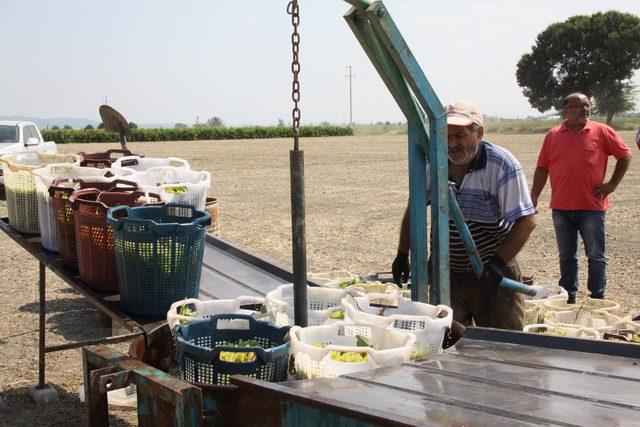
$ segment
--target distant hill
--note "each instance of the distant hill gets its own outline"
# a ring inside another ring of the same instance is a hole
[[[69,125],[75,129],[82,129],[90,124],[95,128],[102,122],[83,118],[70,118],[66,117],[54,118],[43,118],[27,116],[17,116],[0,116],[0,120],[25,121],[33,122],[41,129],[51,128],[53,126],[57,126],[61,128],[65,125]],[[173,128],[175,123],[142,124],[137,123],[140,128]]]

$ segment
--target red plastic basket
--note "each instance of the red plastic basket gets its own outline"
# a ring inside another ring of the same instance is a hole
[[[117,187],[127,190],[135,190],[139,189],[137,184],[131,181],[119,180],[115,180],[107,182],[93,182],[81,179],[60,179],[55,181],[49,189],[49,193],[52,199],[52,203],[56,225],[61,262],[66,268],[77,270],[77,257],[74,222],[73,207],[69,199],[75,190],[79,190],[93,188],[103,191],[111,190]]]
[[[128,150],[116,149],[111,149],[104,152],[96,152],[92,153],[80,152],[76,154],[83,157],[83,159],[79,166],[101,168],[110,168],[112,163],[116,161],[120,157],[136,155],[134,156],[144,157],[143,155],[135,154]]]
[[[74,223],[78,268],[80,279],[93,289],[110,292],[118,292],[117,266],[116,268],[113,229],[107,224],[107,212],[111,207],[122,206],[139,206],[149,204],[163,204],[159,195],[150,193],[145,193],[137,190],[133,191],[102,191],[95,189],[76,190],[69,199],[73,206]]]

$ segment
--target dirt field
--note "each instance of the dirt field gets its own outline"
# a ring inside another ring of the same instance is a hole
[[[348,270],[358,273],[389,270],[395,253],[399,222],[408,197],[406,140],[404,136],[303,139],[306,165],[307,234],[309,271]],[[254,252],[284,265],[291,264],[288,149],[293,145],[288,140],[259,140],[255,141],[213,141],[166,143],[132,143],[131,148],[148,156],[177,156],[187,158],[195,169],[205,169],[213,172],[213,184],[210,194],[220,199],[222,236]],[[37,262],[1,233],[0,248],[6,266],[0,270],[0,309],[6,320],[0,324],[0,425],[77,425],[84,422],[84,405],[79,402],[77,391],[82,382],[80,351],[76,350],[54,353],[47,357],[47,381],[59,390],[61,403],[38,409],[29,399],[26,390],[37,382]],[[622,184],[611,198],[613,207],[607,217],[608,298],[618,301],[626,312],[640,310],[638,272],[640,263],[636,254],[640,244],[637,216],[640,205],[640,162],[635,160]],[[47,340],[50,344],[104,336],[110,332],[100,326],[96,311],[52,274],[48,274]],[[557,253],[550,212],[548,208],[549,192],[548,187],[541,199],[538,226],[520,257],[524,273],[535,275],[538,283],[556,283],[558,276]],[[489,135],[488,139],[512,151],[524,166],[530,183],[543,135]],[[60,146],[60,152],[102,151],[110,147],[104,143]],[[112,425],[135,425],[136,415],[130,411],[113,411]],[[581,291],[586,289],[586,261],[583,255],[580,260]],[[622,132],[623,136],[637,155],[631,132]],[[6,217],[6,203],[0,201],[0,214]]]

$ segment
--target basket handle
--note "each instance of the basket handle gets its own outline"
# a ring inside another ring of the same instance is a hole
[[[110,149],[105,152],[108,158],[110,159],[113,157],[110,155],[115,154],[121,154],[124,156],[131,156],[133,153],[131,151],[122,149]]]
[[[187,160],[175,157],[168,157],[167,159],[169,167],[170,166],[179,167],[183,168],[190,169],[190,165]]]
[[[234,301],[234,304],[236,309],[240,309],[240,307],[244,305],[255,304],[264,304],[265,302],[265,298],[261,297],[247,296],[239,296],[241,297],[237,297]]]
[[[76,190],[71,194],[69,198],[69,202],[73,204],[75,209],[75,207],[79,197],[94,194],[99,194],[100,190],[92,188],[86,188],[84,189]]]
[[[201,171],[200,176],[200,181],[202,182],[206,182],[211,180],[211,175],[209,171]]]
[[[192,205],[188,204],[174,203],[169,203],[164,205],[165,213],[171,208],[182,208],[191,210],[192,214],[191,218],[193,223],[197,225],[209,225],[211,219],[210,214],[203,211],[199,211],[197,208]],[[196,212],[201,212],[205,213],[205,215],[195,218]]]
[[[107,211],[107,221],[109,225],[115,229],[120,229],[123,222],[119,220],[122,218],[128,217],[130,213],[131,207],[124,205],[111,208]]]

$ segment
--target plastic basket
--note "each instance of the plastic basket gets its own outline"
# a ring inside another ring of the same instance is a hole
[[[544,302],[545,312],[554,311],[570,311],[574,309],[582,309],[587,311],[602,310],[614,315],[620,315],[620,305],[614,301],[588,298],[575,304],[567,304],[566,300],[560,299],[552,299]]]
[[[135,155],[131,151],[119,149],[111,149],[104,152],[96,152],[90,153],[82,152],[76,153],[83,158],[80,166],[100,168],[110,168],[113,162],[115,162],[119,157]]]
[[[124,156],[126,157],[121,157],[114,161],[111,167],[116,170],[120,170],[127,173],[141,172],[153,167],[165,166],[169,166],[186,169],[190,170],[190,166],[187,160],[175,157],[163,158],[152,158],[136,156]]]
[[[544,324],[573,324],[593,329],[601,333],[616,327],[621,323],[622,319],[619,317],[602,310],[587,310],[576,308],[570,311],[548,311],[544,316]]]
[[[600,335],[598,331],[578,325],[557,323],[552,325],[548,324],[538,324],[528,325],[524,327],[524,332],[548,334],[553,335],[577,338],[596,339],[600,339]]]
[[[73,205],[78,267],[80,279],[93,289],[109,292],[118,292],[118,276],[116,266],[113,231],[107,222],[107,212],[112,207],[126,205],[132,206],[150,203],[161,203],[159,195],[137,191],[126,191],[122,189],[116,189],[119,191],[104,191],[91,188],[76,191],[70,196],[69,200]]]
[[[345,289],[335,289],[319,287],[307,286],[308,322],[309,326],[336,322],[344,319],[344,307],[342,305],[342,299],[351,292]],[[272,321],[278,325],[294,326],[294,313],[293,284],[285,284],[279,286],[274,290],[266,294],[266,301],[267,309],[272,317]],[[332,314],[341,311],[343,314],[343,318],[331,318]],[[361,296],[362,292],[354,291],[356,296]]]
[[[436,306],[424,303],[411,301],[398,295],[386,295],[388,303],[381,306],[378,302],[375,294],[369,294],[362,297],[346,298],[341,302],[347,311],[348,319],[355,321],[363,321],[370,322],[378,326],[390,329],[414,333],[416,337],[415,345],[412,350],[411,358],[414,359],[427,357],[441,351],[446,329],[451,327],[453,316],[453,311],[450,307],[443,305]]]
[[[235,299],[209,300],[203,301],[196,299],[186,299],[173,303],[167,313],[167,322],[170,329],[176,325],[189,323],[195,320],[208,319],[215,315],[224,314],[239,314],[250,315],[262,321],[260,312],[256,310],[241,308],[248,305],[257,306],[262,306],[264,303],[264,298],[249,296],[241,296]],[[193,315],[189,316],[178,314],[183,306],[187,306],[192,311]]]
[[[368,281],[358,278],[348,279],[334,280],[323,284],[323,287],[339,289],[359,290],[366,294],[374,293],[381,294],[398,294],[402,291],[395,283],[383,283],[379,281]]]
[[[359,279],[360,276],[357,275],[348,271],[344,271],[334,271],[315,273],[309,273],[308,275],[309,279],[313,280],[323,286],[330,282],[346,280],[353,279]]]
[[[161,194],[165,202],[187,204],[192,205],[200,210],[204,210],[206,199],[206,194],[211,184],[211,176],[209,172],[205,171],[200,172],[169,166],[151,167],[144,172],[136,172],[127,178],[138,183],[143,190]]]
[[[324,325],[312,326],[304,328],[297,326],[292,327],[290,332],[291,346],[291,353],[294,358],[294,364],[297,379],[323,378],[329,378],[371,370],[386,366],[398,365],[409,360],[416,338],[414,334],[385,328],[366,322],[355,322],[350,321]],[[340,354],[333,352],[347,353],[366,354],[366,360],[347,362],[333,359],[332,356]],[[358,336],[366,337],[375,348],[357,346]]]
[[[0,157],[4,178],[8,215],[11,227],[19,232],[29,234],[38,234],[40,231],[38,213],[38,199],[36,189],[35,179],[32,172],[49,164],[63,163],[77,166],[80,160],[79,156],[42,153],[34,151],[17,151]]]
[[[83,179],[61,179],[55,180],[53,184],[48,190],[54,214],[57,237],[61,262],[66,267],[70,269],[76,270],[78,266],[75,233],[73,206],[69,199],[74,191],[83,189],[92,188],[102,191],[114,189],[118,187],[131,190],[139,189],[136,183],[115,178],[98,181],[86,181]]]
[[[198,298],[204,248],[205,227],[210,223],[210,216],[205,212],[197,210],[189,205],[168,204],[164,206],[148,206],[133,208],[122,206],[110,210],[108,214],[108,222],[114,229],[115,249],[120,289],[120,302],[123,309],[130,313],[142,316],[158,318],[165,317],[172,304],[177,301],[186,298]]]
[[[560,286],[556,285],[544,284],[546,285],[531,285],[531,287],[537,291],[535,296],[524,295],[525,300],[533,301],[538,304],[543,304],[545,301],[553,299],[563,299],[566,301],[568,298],[568,294],[566,290]]]
[[[277,327],[270,323],[257,321],[248,315],[232,314],[214,315],[209,319],[197,321],[182,325],[176,325],[173,330],[176,341],[176,347],[181,379],[197,383],[219,385],[229,385],[231,375],[241,374],[264,381],[277,382],[286,380],[287,376],[289,345],[285,337],[290,327]],[[255,353],[255,360],[244,363],[229,362],[220,359],[220,352],[239,353]],[[241,340],[255,340],[260,346],[252,347],[235,347],[224,345],[237,343]]]
[[[111,181],[114,175],[111,169],[103,169],[84,167],[80,167],[67,164],[52,164],[33,171],[35,182],[38,205],[38,215],[42,246],[49,251],[59,252],[59,246],[58,236],[55,218],[55,213],[49,191],[49,187],[58,179],[71,178],[82,179],[86,181]]]
[[[526,325],[535,324],[539,324],[543,319],[544,308],[543,305],[534,302],[530,300],[525,300],[525,313],[524,324]]]

